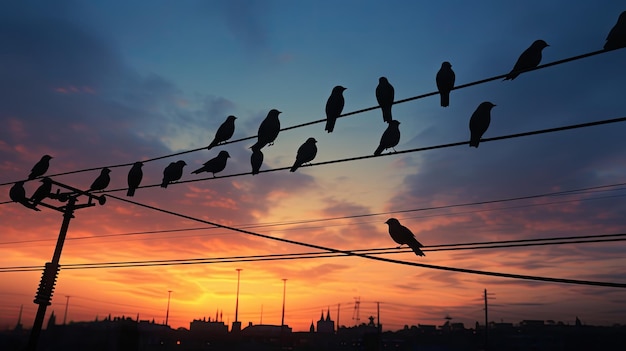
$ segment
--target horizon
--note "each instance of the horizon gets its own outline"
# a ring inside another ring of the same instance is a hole
[[[380,311],[383,328],[400,329],[409,321],[439,321],[448,316],[467,325],[484,321],[484,290],[488,290],[489,320],[581,320],[588,325],[626,324],[625,222],[626,170],[623,153],[626,103],[623,97],[625,49],[602,51],[608,34],[625,8],[612,2],[531,1],[519,6],[492,1],[421,4],[401,0],[383,4],[372,1],[231,1],[139,2],[62,0],[53,4],[35,0],[35,4],[15,2],[0,5],[0,90],[2,94],[0,141],[0,276],[0,327],[14,326],[22,304],[22,325],[32,326],[38,306],[33,303],[45,263],[51,261],[63,219],[63,199],[45,198],[37,211],[12,201],[8,192],[21,179],[28,198],[40,185],[40,177],[51,176],[53,194],[64,185],[88,190],[104,166],[110,168],[110,185],[90,193],[93,206],[75,209],[59,261],[61,268],[45,321],[53,310],[61,319],[69,295],[67,320],[86,320],[91,315],[140,315],[178,328],[220,309],[231,327],[237,304],[239,320],[280,325],[284,298],[286,325],[305,331],[322,310],[335,315],[340,304],[340,322],[356,318],[355,300],[359,298],[360,321]],[[401,133],[398,145],[373,155],[388,125],[383,121],[375,92],[380,77],[386,77],[396,90],[392,112]],[[251,174],[251,150],[261,123],[272,109],[278,109],[282,129],[273,144],[261,148],[264,157],[259,174]],[[523,52],[538,38],[546,41],[539,68],[502,82]],[[468,147],[471,115],[483,101],[495,104],[479,147]],[[343,114],[330,133],[324,129],[326,103],[334,86],[345,86]],[[448,107],[442,107],[435,79],[443,61],[450,62],[457,78]],[[424,257],[395,242],[389,234],[388,218],[397,218],[423,246]],[[289,173],[299,148],[308,138],[317,140],[314,160]],[[234,133],[226,142],[206,150],[229,115],[236,116]],[[127,196],[129,170],[136,161],[143,161],[143,178],[133,197]],[[180,180],[161,187],[164,169],[178,159],[186,162]],[[193,174],[222,150],[229,153],[224,170]],[[33,166],[46,154],[53,156],[45,174],[26,181]],[[86,194],[79,195],[78,206],[87,204]]]

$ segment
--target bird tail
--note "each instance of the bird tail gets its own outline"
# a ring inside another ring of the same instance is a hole
[[[449,99],[450,93],[448,92],[441,92],[440,97],[441,106],[444,107],[448,107],[449,105]]]
[[[424,252],[421,250],[419,245],[416,241],[415,243],[408,244],[417,256],[425,256]]]
[[[469,146],[472,147],[478,148],[479,144],[479,139],[471,139],[469,143]]]
[[[135,192],[135,188],[131,187],[130,187],[127,192],[127,196],[129,197],[133,197]]]
[[[267,144],[260,141],[257,141],[255,144],[250,147],[251,150],[255,151],[259,151]]]
[[[503,81],[510,80],[514,80],[519,74],[519,72],[515,71],[511,71],[511,72],[507,74]]]
[[[333,132],[335,124],[335,119],[327,119],[326,126],[325,125],[325,130],[329,133]]]
[[[291,168],[290,167],[290,172],[295,172],[299,167],[300,165],[297,161],[296,164],[295,162]]]
[[[383,152],[384,148],[382,145],[379,145],[377,149],[374,151],[374,155],[379,155]]]
[[[214,139],[209,145],[208,144],[207,150],[209,150],[214,147],[218,144]]]
[[[167,188],[168,184],[168,181],[164,179],[163,180],[161,184],[162,189],[163,188]]]
[[[389,123],[393,119],[392,116],[392,106],[390,105],[391,106],[381,107],[382,111],[382,114],[384,122]]]

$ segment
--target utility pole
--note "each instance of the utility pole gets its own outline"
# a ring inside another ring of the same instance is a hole
[[[236,269],[238,277],[237,282],[237,287],[236,302],[235,321],[236,322],[238,322],[238,311],[239,297],[240,279],[240,273],[242,269],[240,268],[238,268]]]
[[[35,318],[26,351],[36,351],[38,342],[46,312],[47,306],[51,305],[52,296],[60,268],[59,262],[70,221],[74,216],[74,210],[95,206],[94,199],[96,199],[100,205],[104,205],[106,201],[105,196],[97,196],[90,193],[53,180],[49,178],[44,178],[54,185],[70,191],[66,193],[60,193],[59,189],[54,193],[50,193],[46,197],[57,200],[61,202],[67,202],[66,206],[56,207],[40,201],[38,205],[58,211],[63,213],[63,219],[54,252],[51,261],[46,263],[44,269],[36,296],[33,302],[39,305]],[[85,204],[76,205],[77,200],[80,195],[88,197],[88,202]]]
[[[489,348],[489,340],[488,336],[489,332],[488,311],[488,295],[495,295],[493,294],[489,294],[487,293],[487,289],[484,289],[484,303],[485,319],[485,323],[484,344],[484,350],[487,351]]]
[[[68,310],[69,300],[71,296],[66,296],[66,303],[64,315],[63,324],[64,326],[66,323],[67,314]]]
[[[281,325],[281,329],[282,331],[282,327],[286,324],[284,323],[285,307],[286,288],[286,283],[287,279],[285,278],[282,279],[284,284],[283,295],[282,314]]]

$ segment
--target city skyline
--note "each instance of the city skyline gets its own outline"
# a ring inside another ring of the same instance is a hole
[[[285,323],[297,331],[308,330],[312,315],[341,306],[339,322],[352,321],[356,297],[360,299],[361,320],[373,314],[379,301],[383,327],[398,330],[409,320],[433,325],[449,316],[468,325],[484,319],[483,290],[493,293],[492,320],[551,319],[601,325],[625,323],[626,303],[623,238],[626,220],[623,120],[626,104],[622,97],[624,49],[600,52],[624,8],[610,2],[528,2],[521,6],[497,2],[422,4],[402,0],[383,4],[372,1],[311,2],[267,1],[180,2],[60,1],[0,4],[0,97],[0,189],[0,328],[13,327],[21,307],[24,327],[32,325],[37,306],[33,304],[43,265],[51,258],[64,215],[41,204],[39,212],[10,200],[9,191],[20,179],[28,197],[40,186],[39,178],[26,180],[32,167],[46,154],[53,156],[46,174],[55,181],[86,191],[102,173],[111,176],[102,194],[107,202],[75,211],[60,258],[61,269],[47,317],[53,309],[59,317],[68,305],[67,320],[87,320],[111,314],[166,321],[174,328],[219,309],[231,325],[237,315],[241,322],[280,324],[283,309]],[[546,41],[540,64],[596,53],[522,74],[511,80],[494,79],[451,91],[448,108],[441,106],[435,78],[443,62],[450,62],[458,86],[508,74],[523,51],[539,38]],[[399,144],[373,156],[386,127],[375,94],[381,76],[386,77],[396,90],[392,114],[401,133]],[[251,174],[252,147],[260,125],[273,108],[278,110],[282,128],[273,145],[262,147],[263,159],[259,174]],[[484,101],[492,102],[491,121],[478,148],[468,147],[470,117]],[[423,246],[423,257],[406,248],[398,251],[385,222],[394,217],[410,230]],[[332,132],[324,130],[325,106],[335,86],[344,86],[345,107]],[[316,139],[314,160],[289,173],[300,146],[310,138]],[[206,149],[230,115],[237,117],[230,142]],[[141,160],[143,177],[133,197],[127,196],[127,174]],[[186,162],[180,180],[162,185],[166,166],[180,160]],[[222,151],[229,153],[224,170],[210,162]],[[555,128],[560,130],[516,137],[510,136]],[[192,174],[209,161],[209,173]],[[46,198],[42,202],[62,206],[58,199]],[[565,127],[612,120],[574,129]],[[134,261],[146,266],[127,267]]]

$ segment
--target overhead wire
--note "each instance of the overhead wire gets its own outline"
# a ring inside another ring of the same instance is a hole
[[[62,269],[122,268],[198,264],[268,261],[316,258],[349,257],[341,253],[329,252],[305,252],[303,253],[273,254],[240,256],[196,258],[181,259],[151,260],[109,262],[66,264],[61,265]],[[626,241],[626,233],[615,233],[613,234],[604,234],[572,236],[514,240],[477,242],[450,244],[444,244],[425,246],[420,249],[425,252],[436,252],[466,250],[475,250],[555,245],[615,242]],[[409,248],[387,247],[389,248],[375,248],[346,250],[352,252],[373,255],[408,253],[413,251]],[[13,272],[39,271],[43,266],[14,266],[12,267],[0,267],[0,273]]]
[[[529,72],[573,61],[620,49],[619,48],[608,50],[599,50],[539,65],[533,68],[524,70],[523,73]],[[71,171],[63,172],[47,175],[47,177],[68,175],[90,171],[100,170],[104,167],[109,168],[114,168],[132,166],[135,161],[131,162],[105,166],[88,168]],[[452,90],[457,90],[500,79],[506,77],[508,73],[452,87]],[[140,162],[145,163],[199,151],[207,148],[207,146],[146,159]],[[432,96],[439,94],[438,90],[432,92],[423,94],[399,100],[393,102],[394,105]],[[326,119],[320,119],[280,129],[280,132],[303,127],[324,122]],[[346,117],[374,110],[380,108],[380,105],[370,107],[345,113],[337,117],[339,118]],[[223,142],[219,145],[225,145],[252,139],[256,137],[256,135]],[[17,181],[0,183],[0,187],[13,184]],[[498,140],[491,137],[491,139],[482,139],[481,142],[487,140]],[[454,144],[440,147],[456,146]]]

